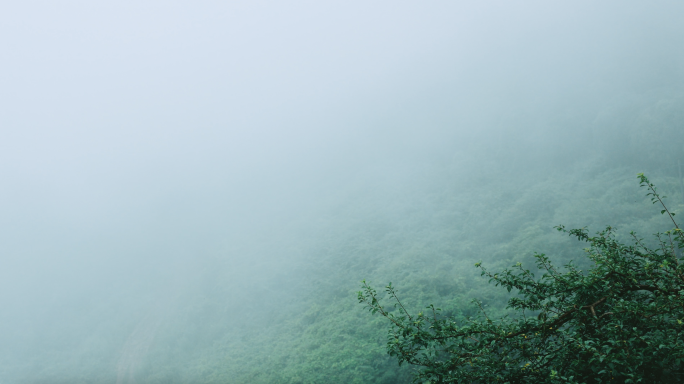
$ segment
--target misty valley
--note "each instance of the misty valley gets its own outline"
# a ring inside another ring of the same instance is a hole
[[[682,234],[672,223],[684,216],[684,37],[680,4],[663,2],[650,6],[633,2],[557,4],[488,2],[481,4],[422,3],[209,3],[153,2],[90,5],[67,1],[62,7],[11,5],[0,23],[9,54],[1,77],[4,90],[0,121],[0,384],[267,383],[524,383],[680,382],[684,349],[679,318]],[[536,359],[541,352],[551,356],[572,344],[580,349],[556,359]],[[625,326],[622,334],[601,350],[599,338]],[[528,324],[511,330],[496,322],[503,318]],[[568,263],[592,280],[563,274]],[[465,328],[468,338],[449,344]],[[617,368],[599,369],[607,358]],[[543,290],[536,281],[549,273]],[[470,350],[483,339],[489,346]]]

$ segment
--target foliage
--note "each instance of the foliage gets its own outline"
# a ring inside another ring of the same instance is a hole
[[[616,237],[614,229],[609,227],[591,237],[586,228],[567,230],[561,225],[556,229],[590,245],[585,251],[592,264],[585,273],[570,261],[563,270],[557,269],[545,254],[535,254],[536,263],[542,275],[538,278],[520,263],[499,273],[492,273],[477,263],[482,275],[489,277],[491,282],[517,293],[507,302],[512,314],[494,319],[477,300],[480,311],[477,316],[460,318],[441,314],[441,309],[429,304],[426,311],[412,315],[403,305],[391,283],[385,289],[393,304],[389,307],[381,302],[382,296],[364,281],[357,299],[373,313],[379,313],[391,322],[386,351],[400,362],[419,367],[416,379],[431,383],[474,382],[481,383],[587,383],[609,382],[632,383],[674,382],[683,373],[684,341],[681,334],[684,329],[684,264],[680,264],[679,250],[684,247],[684,236],[654,185],[643,174],[639,174],[641,186],[646,188],[653,203],[662,205],[661,214],[667,214],[675,228],[656,235],[657,244],[654,248],[632,233],[632,245],[626,245]]]

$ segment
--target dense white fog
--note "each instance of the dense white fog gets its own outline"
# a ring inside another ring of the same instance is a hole
[[[329,295],[355,300],[347,291],[375,272],[320,256],[353,245],[351,232],[368,224],[368,243],[384,237],[372,231],[377,220],[409,228],[412,234],[453,207],[436,198],[486,185],[488,196],[466,197],[470,206],[515,206],[518,193],[505,190],[512,185],[534,185],[565,171],[581,184],[583,162],[601,154],[629,167],[615,178],[622,180],[644,170],[675,177],[672,157],[666,167],[651,161],[633,169],[620,159],[640,159],[640,149],[623,143],[629,140],[650,145],[643,153],[680,154],[684,146],[659,134],[684,133],[676,118],[661,118],[658,111],[677,111],[684,89],[684,6],[675,1],[642,2],[446,1],[423,2],[123,1],[119,2],[29,1],[6,3],[0,11],[0,383],[113,383],[158,382],[260,382],[227,363],[225,376],[207,376],[202,364],[225,352],[216,342],[225,334],[278,333],[270,318],[293,319],[313,307],[301,292],[324,294],[325,285],[308,286],[307,281],[326,280],[322,273],[340,273],[347,285]],[[189,337],[176,355],[160,357],[155,348]],[[640,129],[669,119],[675,124],[639,139]],[[154,366],[176,366],[177,371],[155,377]],[[281,382],[315,382],[299,373]],[[256,352],[271,356],[267,341]],[[520,183],[495,179],[520,175]],[[555,216],[559,219],[581,223],[583,218]],[[197,296],[209,303],[206,317]],[[383,252],[381,243],[367,252]]]

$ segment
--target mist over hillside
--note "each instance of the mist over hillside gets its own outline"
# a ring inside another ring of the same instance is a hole
[[[554,224],[598,230],[607,225],[648,235],[668,226],[637,188],[636,173],[645,172],[663,190],[674,212],[684,209],[679,165],[684,159],[684,29],[679,19],[684,7],[677,2],[502,2],[331,2],[123,2],[108,4],[35,2],[7,4],[0,13],[0,40],[3,46],[0,120],[0,383],[409,383],[411,370],[385,356],[385,323],[364,313],[355,296],[361,280],[399,285],[411,308],[434,302],[452,313],[468,313],[467,300],[476,297],[495,306],[506,302],[471,265],[481,260],[494,269],[530,260],[535,250],[561,260],[582,259],[582,247],[554,232]]]

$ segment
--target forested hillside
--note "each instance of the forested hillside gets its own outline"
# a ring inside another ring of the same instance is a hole
[[[624,236],[631,230],[647,235],[669,227],[637,187],[636,173],[646,171],[668,197],[668,203],[675,213],[684,211],[678,164],[684,145],[684,94],[673,92],[655,92],[603,107],[593,116],[571,116],[567,118],[591,122],[585,126],[561,125],[557,141],[535,150],[535,135],[528,133],[529,152],[480,142],[482,150],[433,157],[405,173],[409,175],[388,185],[382,178],[391,168],[372,170],[336,197],[333,204],[313,222],[282,231],[288,235],[255,250],[235,242],[215,251],[211,265],[187,268],[184,283],[169,276],[173,283],[158,283],[148,298],[135,297],[138,287],[118,288],[117,299],[138,304],[137,315],[120,318],[112,301],[94,307],[82,321],[85,325],[101,318],[98,328],[81,328],[79,340],[52,340],[54,347],[29,357],[20,350],[2,359],[16,362],[15,369],[31,369],[37,377],[53,377],[53,382],[90,383],[95,376],[108,383],[115,371],[119,382],[196,383],[397,383],[410,381],[411,367],[401,366],[385,355],[385,319],[368,316],[357,303],[355,294],[362,278],[379,286],[391,282],[399,288],[407,307],[418,310],[426,303],[434,303],[453,315],[475,313],[470,300],[478,297],[492,308],[504,308],[507,297],[480,277],[472,264],[482,260],[492,271],[519,262],[530,263],[533,252],[544,252],[559,263],[581,258],[582,246],[552,229],[559,224],[596,230],[610,224]],[[288,262],[273,265],[247,265],[251,279],[235,273],[222,257],[224,253],[277,252],[288,254]],[[50,359],[44,354],[69,354],[71,360]],[[576,138],[567,147],[563,134]],[[12,376],[11,365],[4,365],[5,375]],[[370,184],[376,193],[364,193]]]
[[[362,278],[383,285],[390,281],[401,290],[405,305],[417,311],[428,303],[435,303],[447,312],[468,314],[476,312],[469,300],[479,298],[494,308],[503,308],[507,298],[478,274],[472,264],[482,260],[493,270],[521,262],[531,264],[534,252],[544,252],[560,263],[573,259],[582,261],[582,245],[556,232],[552,226],[561,224],[598,230],[610,224],[627,236],[630,229],[645,235],[669,228],[669,224],[650,204],[638,186],[636,175],[640,169],[652,172],[675,212],[681,212],[684,207],[677,166],[677,153],[683,150],[682,129],[684,100],[679,95],[661,99],[648,99],[631,111],[632,116],[608,116],[612,111],[603,111],[592,126],[580,133],[587,136],[586,148],[574,148],[585,156],[567,159],[563,166],[545,164],[546,151],[521,159],[519,168],[490,169],[489,174],[473,175],[463,171],[461,161],[435,165],[440,170],[421,175],[371,201],[359,201],[354,195],[329,214],[308,249],[303,250],[307,268],[295,272],[294,278],[267,287],[277,296],[281,284],[298,288],[291,299],[300,307],[292,312],[277,311],[277,304],[262,304],[270,307],[262,328],[254,328],[248,339],[229,333],[201,358],[209,382],[261,382],[306,383],[329,382],[388,383],[409,382],[410,367],[399,367],[384,354],[386,323],[382,319],[369,316],[357,305],[355,294]],[[603,130],[610,119],[623,119],[631,123],[609,133]],[[471,162],[506,164],[500,159],[483,156]],[[617,144],[630,149],[627,153],[599,150]],[[605,141],[591,136],[592,130],[611,138]]]

